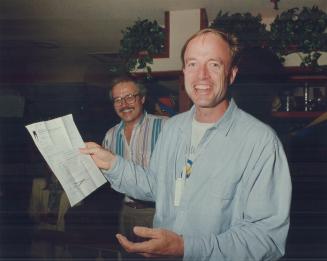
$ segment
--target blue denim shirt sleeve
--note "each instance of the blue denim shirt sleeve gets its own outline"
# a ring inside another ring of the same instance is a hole
[[[110,170],[106,170],[102,171],[106,179],[110,182],[113,189],[119,192],[126,194],[131,197],[136,198],[147,201],[154,201],[154,195],[153,191],[155,180],[153,179],[153,175],[150,175],[150,171],[145,170],[144,168],[130,161],[124,159],[120,156],[116,155],[116,161],[114,165]],[[131,173],[133,175],[127,175]]]

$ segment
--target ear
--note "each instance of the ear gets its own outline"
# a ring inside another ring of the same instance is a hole
[[[145,102],[145,97],[144,95],[141,99],[141,103],[144,104]]]
[[[233,84],[234,81],[238,72],[238,68],[235,66],[231,68],[229,76],[229,85]]]

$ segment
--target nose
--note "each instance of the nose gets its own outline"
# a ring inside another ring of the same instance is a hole
[[[206,65],[201,65],[199,69],[199,78],[202,79],[206,79],[208,76],[208,69]]]
[[[121,101],[121,105],[123,106],[123,105],[127,104],[126,99],[124,97]]]

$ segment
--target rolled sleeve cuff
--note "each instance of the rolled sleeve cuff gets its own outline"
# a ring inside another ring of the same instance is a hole
[[[113,185],[119,181],[120,179],[120,174],[119,176],[120,171],[119,170],[122,164],[123,158],[120,156],[116,155],[116,159],[113,166],[108,170],[102,170],[102,172],[105,178]]]

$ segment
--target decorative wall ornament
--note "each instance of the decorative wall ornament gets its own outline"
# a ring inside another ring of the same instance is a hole
[[[148,65],[153,63],[153,57],[161,53],[164,49],[164,44],[165,36],[164,29],[155,21],[150,21],[146,19],[143,20],[139,19],[131,26],[122,31],[123,37],[120,42],[120,48],[119,53],[126,66],[126,70],[129,72],[139,69],[145,69],[149,76],[151,72],[151,67]]]

